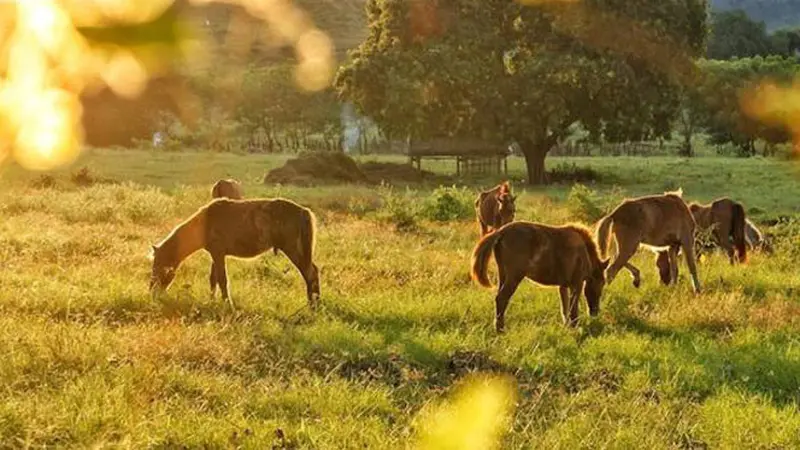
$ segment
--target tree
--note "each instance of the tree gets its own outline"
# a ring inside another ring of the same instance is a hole
[[[732,143],[736,146],[741,156],[751,156],[755,154],[755,141],[760,138],[770,145],[787,141],[790,136],[786,129],[779,125],[770,124],[748,114],[743,107],[743,95],[754,90],[761,83],[768,80],[780,84],[789,84],[800,72],[800,60],[796,58],[785,58],[778,56],[772,56],[765,58],[759,56],[752,58],[745,58],[728,61],[719,61],[703,60],[698,63],[702,74],[702,84],[699,88],[702,96],[703,120],[712,142],[718,144]]]
[[[793,56],[800,51],[800,28],[793,28],[791,29],[781,29],[776,31],[770,35],[771,46],[773,51],[773,54],[785,56]]]
[[[703,52],[706,29],[706,0],[649,0],[637,2],[637,8],[629,8],[627,2],[600,0],[580,2],[539,2],[526,6],[510,0],[369,0],[367,4],[369,35],[338,72],[334,85],[342,98],[355,104],[361,114],[372,118],[391,137],[472,136],[517,142],[526,160],[529,184],[544,183],[546,153],[568,135],[571,125],[579,123],[594,135],[614,139],[641,139],[667,135],[679,105],[678,88],[692,66],[691,59]]]
[[[727,59],[758,56],[767,56],[773,52],[772,43],[767,33],[765,23],[752,20],[743,10],[728,10],[730,11],[714,12],[711,16],[711,28],[707,48],[707,56],[711,59]]]

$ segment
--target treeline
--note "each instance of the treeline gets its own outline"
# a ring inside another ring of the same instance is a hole
[[[711,7],[716,11],[723,11],[735,9],[743,10],[749,16],[758,21],[765,22],[767,28],[773,30],[789,26],[797,26],[800,22],[800,0],[711,0]]]
[[[710,32],[706,54],[709,59],[727,59],[760,56],[764,57],[776,55],[781,56],[794,56],[800,49],[800,17],[797,26],[789,28],[782,28],[772,32],[768,32],[765,22],[754,20],[743,10],[738,9],[726,11],[712,12],[711,17]]]
[[[667,11],[660,0],[647,3],[650,16],[630,18],[650,25],[637,31],[655,42],[671,42],[682,47],[654,49],[673,59],[665,61],[648,57],[649,48],[594,49],[593,35],[570,37],[546,24],[558,15],[588,24],[593,15],[568,5],[556,10],[500,4],[440,7],[441,29],[399,27],[394,17],[407,17],[407,1],[370,2],[370,35],[348,61],[343,58],[335,86],[312,94],[295,87],[292,49],[257,49],[237,61],[216,50],[214,63],[203,70],[178,67],[172,77],[152,83],[143,98],[123,101],[104,95],[85,98],[87,138],[94,145],[154,145],[166,149],[206,149],[219,151],[294,152],[306,149],[374,152],[393,148],[387,143],[448,133],[467,134],[521,144],[541,162],[550,149],[559,154],[694,154],[697,141],[717,146],[719,152],[747,156],[761,152],[768,156],[791,137],[784,128],[764,125],[743,112],[741,94],[766,79],[787,84],[796,77],[800,63],[794,54],[800,50],[800,37],[796,28],[767,32],[765,26],[740,11],[715,12],[707,18],[703,0],[669,2]],[[212,45],[226,45],[223,23],[212,26]],[[229,17],[230,9],[217,9],[196,16],[201,22],[210,14]],[[633,13],[624,9],[615,12],[620,18]],[[613,13],[616,2],[601,7]],[[521,17],[515,22],[505,21],[510,16]]]

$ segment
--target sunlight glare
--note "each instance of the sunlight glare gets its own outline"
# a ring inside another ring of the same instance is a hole
[[[145,89],[149,80],[161,69],[169,66],[176,52],[166,43],[133,44],[123,49],[88,41],[77,27],[102,27],[111,24],[135,24],[155,20],[174,4],[174,0],[20,0],[5,3],[0,0],[0,117],[6,118],[0,124],[0,136],[8,150],[0,146],[0,161],[9,155],[29,170],[47,170],[72,161],[80,150],[83,134],[81,123],[81,94],[105,85],[120,96],[128,98],[139,96]],[[225,3],[242,6],[257,19],[267,24],[271,32],[251,34],[272,37],[277,45],[289,44],[297,48],[299,62],[296,71],[296,83],[305,90],[321,90],[329,85],[333,74],[334,56],[333,44],[326,34],[315,27],[312,20],[289,0],[190,0],[191,4]],[[209,62],[199,54],[208,52],[208,46],[198,38],[181,38],[177,44],[177,53],[186,59],[186,64],[198,65]]]
[[[15,141],[15,159],[24,167],[30,170],[47,170],[72,161],[78,154],[79,146],[76,137],[80,134],[76,129],[80,108],[78,102],[69,93],[58,90],[50,90],[25,103],[26,108],[21,115],[23,120]]]
[[[500,439],[504,431],[508,429],[516,398],[513,379],[505,377],[470,376],[462,385],[458,387],[450,400],[442,403],[426,414],[424,413],[418,418],[422,429],[417,448],[428,450],[441,449],[488,450],[500,447]]]
[[[800,154],[800,77],[790,86],[781,86],[770,81],[765,81],[755,88],[745,92],[741,99],[743,111],[750,116],[767,124],[785,127],[793,135],[793,149],[795,154]]]

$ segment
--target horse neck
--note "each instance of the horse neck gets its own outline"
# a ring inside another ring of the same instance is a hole
[[[185,222],[179,225],[162,244],[163,250],[168,251],[172,256],[174,267],[178,266],[188,257],[205,246],[205,210]]]
[[[585,243],[587,253],[589,257],[590,262],[594,268],[599,267],[602,262],[600,258],[598,249],[594,241],[590,235],[581,231],[581,236]]]

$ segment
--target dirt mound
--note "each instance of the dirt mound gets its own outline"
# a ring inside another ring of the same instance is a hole
[[[264,177],[264,183],[274,183],[304,185],[322,184],[336,182],[365,183],[369,181],[353,159],[342,153],[334,152],[316,152],[302,154],[296,158],[287,161],[284,166],[272,170]]]
[[[296,158],[288,161],[284,166],[272,170],[264,177],[264,183],[271,184],[275,183],[307,186],[318,184],[341,183],[363,183],[378,184],[382,182],[388,182],[414,183],[437,178],[436,174],[416,169],[410,165],[404,164],[376,162],[367,162],[363,164],[359,164],[351,158],[343,153],[335,152],[315,152],[302,154]]]

